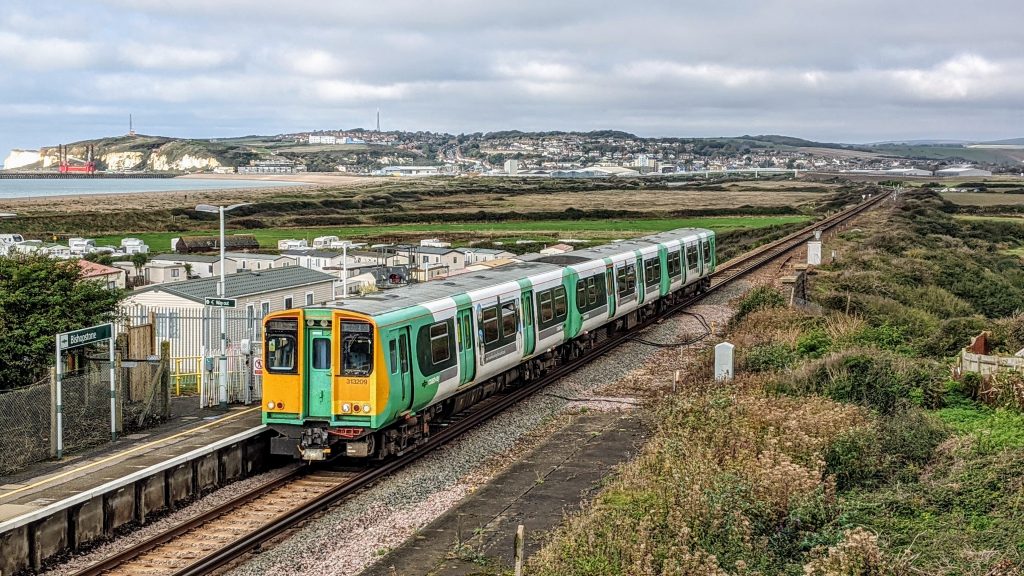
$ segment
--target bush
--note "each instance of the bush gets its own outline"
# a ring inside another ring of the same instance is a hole
[[[796,359],[794,354],[791,348],[783,344],[764,344],[751,347],[745,356],[743,365],[746,370],[753,372],[761,372],[779,370],[789,367]]]
[[[755,311],[772,308],[780,308],[785,306],[785,301],[779,292],[769,285],[761,285],[756,287],[747,294],[741,302],[733,321],[738,322],[751,313]]]
[[[826,473],[833,476],[838,490],[843,491],[872,482],[878,476],[881,457],[877,435],[872,428],[859,428],[850,430],[835,440],[825,451],[824,458],[826,466]]]
[[[823,328],[817,328],[800,336],[797,342],[797,351],[802,357],[819,358],[829,351],[832,344],[831,339]]]

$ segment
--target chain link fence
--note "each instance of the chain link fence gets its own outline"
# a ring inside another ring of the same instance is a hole
[[[0,476],[9,475],[24,469],[27,465],[56,456],[56,435],[55,384],[48,379],[34,385],[0,394]],[[61,380],[63,443],[63,452],[68,453],[103,444],[111,440],[111,398],[109,361],[88,360],[77,370],[63,375]],[[116,393],[114,405],[114,424],[118,437],[146,429],[165,421],[169,414],[169,380],[166,362],[127,362],[115,369]]]
[[[51,454],[51,387],[48,379],[30,386],[5,392],[0,395],[0,476],[8,475],[18,471],[28,464],[47,459]]]

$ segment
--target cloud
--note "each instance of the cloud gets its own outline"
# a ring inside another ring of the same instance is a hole
[[[197,136],[369,125],[379,104],[386,127],[466,132],[502,129],[619,129],[654,135],[703,136],[771,131],[827,140],[877,140],[917,137],[990,138],[1024,136],[1024,117],[1018,102],[1024,86],[1024,37],[1019,32],[1019,0],[989,0],[983,9],[953,0],[860,1],[770,0],[758,3],[681,3],[676,0],[651,0],[639,6],[604,0],[482,2],[469,0],[344,2],[244,0],[154,2],[147,0],[99,0],[91,2],[7,0],[0,26],[0,110],[9,112],[0,128],[0,151],[55,134],[62,139],[100,136],[97,126],[120,126],[130,110],[164,133]],[[54,110],[91,111],[73,118]]]
[[[141,69],[156,70],[189,70],[217,68],[231,63],[236,59],[236,55],[233,51],[225,50],[203,49],[184,46],[163,45],[137,42],[129,42],[118,47],[120,59],[129,66]]]

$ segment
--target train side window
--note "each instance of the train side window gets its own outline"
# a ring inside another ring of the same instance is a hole
[[[657,285],[660,281],[661,273],[660,260],[656,257],[644,261],[644,269],[646,281],[646,286],[652,286]]]
[[[391,369],[391,373],[397,373],[399,370],[399,365],[397,345],[396,339],[389,341],[389,353]]]
[[[588,307],[593,307],[597,303],[598,299],[598,288],[597,283],[594,277],[587,278],[587,301]]]
[[[448,319],[429,325],[421,326],[418,330],[415,344],[418,364],[421,373],[425,376],[431,376],[456,365],[457,357],[454,353],[455,344],[451,335],[454,330],[454,319]]]
[[[501,308],[502,338],[506,339],[516,334],[517,322],[516,305],[514,301],[503,304]]]
[[[709,265],[711,260],[709,241],[705,239],[706,240],[702,240],[702,247],[703,257],[705,265]]]
[[[578,310],[583,310],[586,306],[586,288],[585,279],[577,280],[576,293],[576,302]]]
[[[618,293],[621,298],[635,293],[636,285],[636,268],[634,264],[627,264],[618,269]]]
[[[541,323],[546,323],[551,321],[554,317],[554,308],[552,290],[542,292],[539,296],[540,318]]]
[[[669,254],[667,259],[668,273],[671,278],[675,278],[679,276],[681,272],[680,256],[678,251],[674,251]]]
[[[409,362],[408,337],[402,336],[399,341],[399,354],[401,369],[403,373],[409,372],[410,368]]]
[[[698,268],[698,253],[696,244],[690,244],[686,246],[686,255],[687,267],[690,272],[696,272]]]
[[[450,337],[447,320],[446,321],[430,326],[429,332],[431,353],[431,360],[433,364],[438,364],[442,363],[450,358]]]
[[[500,336],[499,332],[498,313],[497,305],[482,310],[481,315],[481,323],[483,327],[483,339],[485,344],[489,344],[498,340]]]
[[[563,285],[554,290],[554,314],[556,319],[560,320],[565,318],[567,313],[566,291]]]

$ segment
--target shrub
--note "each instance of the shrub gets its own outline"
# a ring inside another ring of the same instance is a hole
[[[877,477],[881,455],[879,448],[878,438],[874,430],[870,428],[859,428],[850,430],[839,437],[826,449],[824,456],[826,467],[826,473],[834,476],[837,490],[844,491],[868,483]]]
[[[831,339],[824,328],[817,328],[802,335],[797,341],[797,351],[802,357],[819,358],[829,351],[832,344]]]
[[[751,347],[745,356],[743,365],[746,370],[753,372],[761,372],[785,369],[791,365],[795,360],[795,356],[791,348],[783,344],[764,344]]]
[[[772,308],[780,308],[785,306],[785,301],[781,294],[770,285],[765,284],[756,287],[747,294],[741,302],[734,318],[737,322],[754,311]]]

